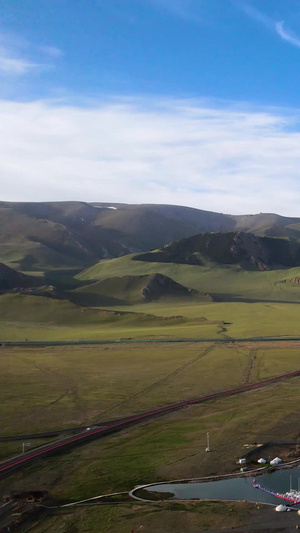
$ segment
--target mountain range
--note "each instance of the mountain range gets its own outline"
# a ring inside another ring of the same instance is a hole
[[[169,243],[199,234],[214,232],[237,232],[251,233],[258,236],[275,237],[300,240],[300,218],[289,218],[274,214],[241,215],[237,216],[172,205],[132,205],[112,203],[54,202],[28,203],[20,203],[0,202],[0,262],[22,271],[46,271],[63,268],[81,270],[95,264],[100,260],[120,257],[127,254],[144,252],[162,247]]]
[[[274,214],[241,215],[235,216],[178,206],[164,205],[131,205],[111,203],[57,202],[41,203],[15,203],[1,202],[0,210],[0,294],[8,294],[19,302],[26,297],[40,297],[40,301],[67,300],[74,306],[105,308],[149,303],[155,301],[183,302],[262,298],[276,298],[280,300],[297,301],[300,268],[300,218],[289,218]],[[245,276],[246,272],[259,272],[261,277]]]

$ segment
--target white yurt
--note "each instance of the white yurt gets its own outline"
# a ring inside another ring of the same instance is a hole
[[[285,505],[281,504],[275,507],[275,511],[279,512],[283,512],[287,510],[287,507]]]
[[[257,462],[260,464],[266,464],[267,461],[263,458],[260,458]]]
[[[274,459],[270,461],[270,465],[274,466],[277,465],[283,461],[278,457],[275,457]]]

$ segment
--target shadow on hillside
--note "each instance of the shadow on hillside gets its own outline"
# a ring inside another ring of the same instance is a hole
[[[68,297],[70,301],[78,305],[85,307],[122,306],[128,305],[127,301],[108,296],[94,294],[86,292],[73,292],[68,294]]]
[[[44,278],[46,283],[54,285],[60,289],[69,290],[75,289],[84,286],[89,285],[94,282],[90,280],[80,280],[73,277],[82,271],[79,269],[61,269],[59,270],[53,270],[45,271]]]
[[[260,298],[248,298],[241,296],[236,296],[231,294],[223,293],[209,293],[212,297],[214,302],[228,302],[251,303],[280,303],[293,304],[297,305],[300,304],[300,299],[298,303],[298,301],[280,299]]]

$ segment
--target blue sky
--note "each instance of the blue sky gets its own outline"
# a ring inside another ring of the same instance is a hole
[[[299,186],[300,34],[300,0],[2,0],[0,10],[0,133],[6,137],[0,152],[4,185],[2,189],[5,200],[56,200],[64,199],[185,204],[200,208],[233,213],[271,211],[300,216],[298,205]]]

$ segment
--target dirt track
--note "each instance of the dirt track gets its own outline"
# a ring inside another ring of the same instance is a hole
[[[228,347],[237,347],[252,349],[257,349],[262,348],[266,349],[271,348],[294,348],[292,349],[299,348],[300,350],[300,341],[280,341],[279,345],[277,341],[272,340],[268,341],[253,340],[249,341],[234,341],[227,344]]]

